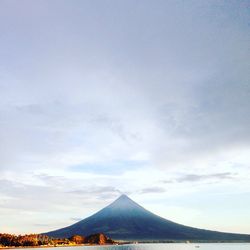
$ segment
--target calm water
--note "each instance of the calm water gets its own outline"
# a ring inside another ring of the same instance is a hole
[[[112,250],[250,250],[250,244],[243,243],[241,244],[236,243],[232,244],[228,243],[212,244],[213,243],[207,244],[179,244],[175,243],[177,244],[142,244],[132,245],[114,246],[98,247],[94,246],[90,247],[82,247],[82,250]],[[71,249],[66,249],[69,250],[73,250]]]
[[[111,246],[91,246],[71,247],[67,247],[59,248],[57,249],[64,250],[250,250],[250,243],[214,243],[204,244],[206,243],[200,244],[186,244],[176,243],[174,244],[141,244],[133,245]],[[44,250],[44,248],[40,248],[42,249]]]

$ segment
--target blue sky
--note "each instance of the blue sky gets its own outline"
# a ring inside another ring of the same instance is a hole
[[[84,218],[111,202],[124,192],[143,206],[164,217],[180,223],[196,227],[232,232],[250,233],[250,95],[249,72],[249,1],[119,1],[37,0],[10,1],[0,0],[0,225],[1,231],[17,233],[44,232],[71,224],[79,218]]]

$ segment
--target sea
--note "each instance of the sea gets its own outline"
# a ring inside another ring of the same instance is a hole
[[[127,245],[111,246],[90,246],[82,247],[82,250],[250,250],[250,243],[202,243],[198,244],[190,243],[189,244],[183,243],[171,243],[160,244],[153,243],[155,244],[131,244]],[[67,250],[74,250],[72,249],[64,249]]]
[[[63,250],[116,250],[250,250],[250,243],[187,243],[189,244],[183,243],[155,243],[153,244],[132,244],[124,245],[102,246],[90,246],[68,247],[63,247],[59,249]],[[45,250],[43,248],[36,248],[36,250],[41,249]]]

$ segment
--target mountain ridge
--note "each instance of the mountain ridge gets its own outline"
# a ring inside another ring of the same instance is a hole
[[[226,241],[237,240],[250,241],[250,235],[245,234],[227,233],[196,228],[183,225],[176,223],[156,215],[142,207],[127,196],[123,194],[113,202],[99,211],[87,218],[67,227],[49,232],[43,234],[53,237],[69,237],[75,234],[82,235],[99,233],[101,232],[116,240],[212,240],[217,241],[228,240]]]

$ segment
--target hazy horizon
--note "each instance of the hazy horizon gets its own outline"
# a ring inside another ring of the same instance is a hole
[[[0,202],[0,232],[13,233],[40,233],[67,226],[94,213],[116,199],[120,194],[125,193],[143,207],[167,219],[189,226],[219,231],[245,233],[250,234],[250,120],[249,33],[250,2],[242,0],[219,1],[143,0],[134,1],[96,0],[0,0]]]

